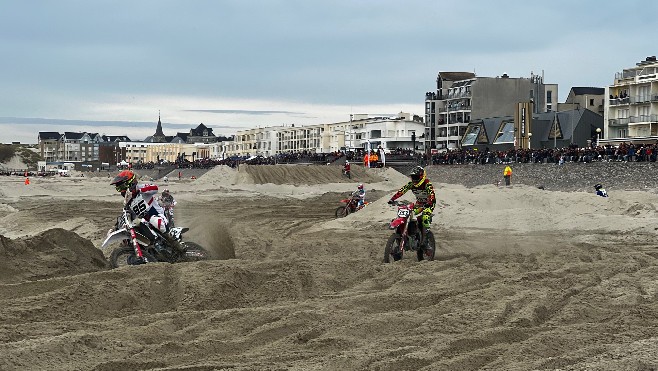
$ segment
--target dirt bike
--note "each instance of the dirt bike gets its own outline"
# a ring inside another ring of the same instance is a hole
[[[359,199],[353,198],[353,194],[349,194],[348,198],[340,200],[341,203],[344,203],[344,205],[340,206],[336,209],[335,214],[336,218],[340,218],[345,217],[351,213],[353,213],[361,209],[366,206],[370,202],[364,202],[363,206],[358,206]]]
[[[175,227],[168,230],[170,238],[178,242],[185,252],[181,252],[170,244],[165,236],[144,219],[137,219],[139,222],[133,222],[133,212],[125,207],[121,214],[117,219],[114,230],[109,233],[101,246],[102,251],[120,240],[120,244],[110,254],[110,263],[113,269],[126,265],[136,265],[155,262],[167,262],[171,263],[207,260],[211,257],[203,247],[193,242],[182,241],[182,234],[190,229]]]
[[[172,204],[170,205],[161,205],[163,208],[165,217],[167,218],[167,222],[169,227],[171,228],[175,227],[174,220],[174,205]]]
[[[386,243],[384,254],[384,262],[389,263],[392,257],[393,261],[401,260],[405,251],[415,251],[417,256],[418,261],[426,260],[430,261],[434,260],[436,242],[433,234],[430,230],[426,230],[425,243],[421,242],[422,238],[421,229],[422,225],[419,226],[418,218],[422,214],[416,214],[414,209],[415,204],[411,203],[395,201],[391,204],[398,207],[397,216],[390,223],[390,228],[395,230]]]

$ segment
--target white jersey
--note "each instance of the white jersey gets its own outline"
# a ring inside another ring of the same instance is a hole
[[[158,191],[158,186],[151,184],[138,184],[136,189],[138,191],[129,202],[129,207],[138,217],[148,219],[147,216],[164,215],[164,210],[155,197]]]

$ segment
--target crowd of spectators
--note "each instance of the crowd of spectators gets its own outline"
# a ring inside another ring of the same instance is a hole
[[[37,172],[21,170],[4,169],[0,169],[0,176],[21,176],[26,177],[24,176],[29,176],[42,175],[35,173]]]
[[[580,162],[585,163],[597,161],[604,162],[656,162],[658,158],[658,144],[638,144],[622,143],[618,146],[608,145],[603,146],[581,147],[574,145],[562,148],[520,149],[513,149],[493,151],[487,148],[483,150],[471,149],[454,149],[434,154],[423,154],[407,149],[397,148],[388,152],[387,158],[403,158],[408,161],[415,161],[424,165],[494,164],[521,163],[547,163],[562,164],[566,162]],[[131,164],[119,168],[146,169],[154,169],[158,166],[169,166],[182,169],[188,168],[207,169],[219,165],[226,165],[234,168],[241,164],[262,165],[300,163],[329,164],[343,158],[352,162],[361,162],[365,153],[362,149],[356,151],[321,153],[284,153],[273,156],[235,156],[223,159],[197,159],[193,161],[181,161],[176,163],[160,162],[151,162]],[[0,168],[0,176],[27,176],[44,175],[57,175],[57,173],[42,174],[31,171]]]
[[[650,162],[657,161],[658,144],[631,144],[623,143],[618,146],[609,145],[593,147],[579,147],[575,145],[562,148],[522,149],[511,149],[504,151],[499,151],[467,149],[456,149],[424,157],[425,162],[433,165],[456,164],[494,164],[517,163],[549,163],[562,164],[566,162],[581,162],[586,163],[595,161]]]

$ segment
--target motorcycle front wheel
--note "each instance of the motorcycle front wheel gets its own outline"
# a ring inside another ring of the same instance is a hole
[[[391,256],[393,259],[393,261],[397,261],[401,260],[402,256],[402,251],[400,245],[401,245],[402,237],[399,233],[393,233],[389,238],[386,244],[384,254],[384,263],[389,263],[391,260]]]
[[[110,264],[112,268],[118,268],[123,266],[144,264],[145,262],[138,258],[133,247],[131,246],[122,246],[113,250],[110,256]],[[144,256],[151,262],[155,261],[155,258],[143,251]]]
[[[428,231],[426,236],[427,240],[427,247],[423,246],[417,250],[417,257],[418,261],[426,260],[433,261],[435,256],[435,249],[436,245],[434,236],[432,232]]]
[[[346,217],[350,212],[349,208],[346,206],[341,206],[336,209],[335,214],[336,218],[339,218]]]

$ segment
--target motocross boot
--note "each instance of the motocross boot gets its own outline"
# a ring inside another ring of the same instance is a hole
[[[422,227],[423,233],[421,234],[422,236],[421,245],[423,249],[427,250],[431,248],[429,244],[429,240],[427,237],[429,234],[429,229],[423,228]]]

